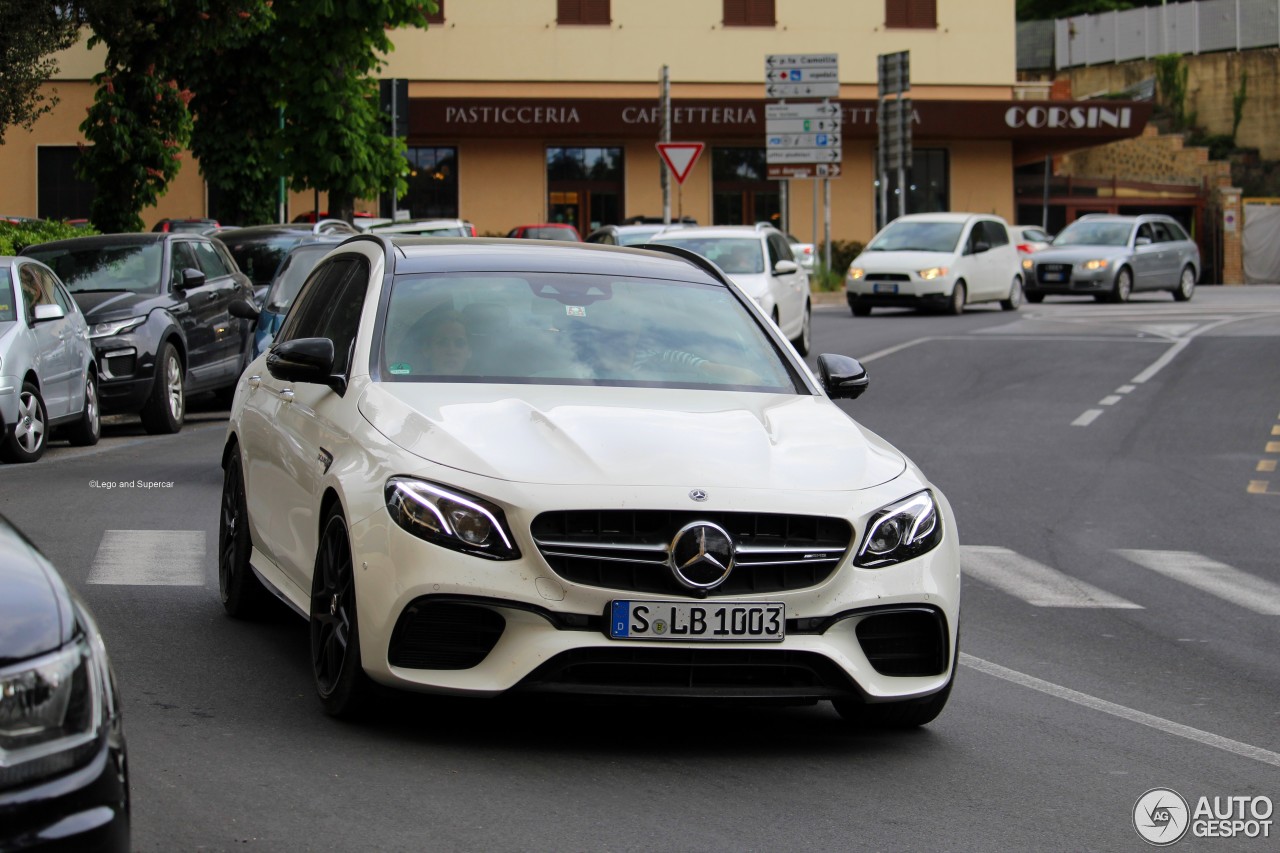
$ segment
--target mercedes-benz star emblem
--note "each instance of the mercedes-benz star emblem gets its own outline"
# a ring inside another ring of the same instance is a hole
[[[705,502],[707,499],[707,493],[701,489],[694,489],[689,492],[689,498],[696,502]]]
[[[677,580],[688,588],[703,591],[715,588],[726,580],[734,565],[736,548],[732,537],[722,528],[712,522],[698,521],[684,526],[675,536],[670,547],[670,565]]]

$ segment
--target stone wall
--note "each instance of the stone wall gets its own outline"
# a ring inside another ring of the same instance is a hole
[[[1231,184],[1230,162],[1209,160],[1208,149],[1201,146],[1187,146],[1182,134],[1161,134],[1155,126],[1148,125],[1141,136],[1062,155],[1055,161],[1056,174],[1084,178],[1118,178],[1129,181],[1216,187]]]

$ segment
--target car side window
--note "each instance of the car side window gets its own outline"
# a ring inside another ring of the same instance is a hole
[[[333,259],[317,269],[304,285],[277,338],[277,343],[300,338],[323,337],[334,341],[335,365],[346,366],[358,327],[368,283],[368,262],[361,256],[346,256]]]
[[[1151,242],[1155,242],[1155,237],[1150,223],[1144,223],[1139,226],[1137,230],[1135,242],[1144,238]]]
[[[984,221],[982,224],[987,243],[992,247],[1008,245],[1010,241],[1006,227],[1001,223],[994,221]]]
[[[977,250],[978,243],[987,241],[984,235],[984,230],[981,222],[977,222],[972,226],[968,237],[965,244],[964,254],[968,255],[975,254]]]
[[[794,260],[794,257],[785,238],[777,234],[770,234],[767,241],[769,250],[770,270],[781,260]]]
[[[34,306],[42,303],[42,296],[40,284],[36,274],[36,268],[29,264],[19,266],[19,283],[23,298],[25,315],[28,325],[32,325],[34,321]]]
[[[61,288],[60,284],[50,271],[37,267],[36,272],[40,282],[42,293],[51,294],[53,301],[61,307],[66,315],[72,315],[71,300]]]
[[[187,241],[175,241],[172,245],[171,270],[171,287],[177,287],[181,285],[183,277],[183,271],[187,269],[200,269],[199,263],[191,247],[191,243]]]
[[[1156,242],[1172,242],[1177,239],[1172,232],[1166,223],[1153,223],[1153,228]]]
[[[206,275],[207,279],[222,278],[231,275],[231,270],[224,262],[211,243],[205,242],[195,242],[191,244],[199,264],[199,269]]]
[[[1175,221],[1162,223],[1169,233],[1169,239],[1175,241],[1191,241],[1180,224]]]

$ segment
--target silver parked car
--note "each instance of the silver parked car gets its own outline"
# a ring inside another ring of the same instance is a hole
[[[53,271],[42,263],[26,257],[0,257],[0,458],[7,462],[33,462],[43,456],[52,427],[63,425],[72,444],[91,445],[98,441],[100,429],[96,368],[89,339],[89,328],[81,311]]]
[[[1049,247],[1023,259],[1026,298],[1032,302],[1040,302],[1047,294],[1092,295],[1099,301],[1126,302],[1134,291],[1169,290],[1178,302],[1192,299],[1201,268],[1199,249],[1179,223],[1168,215],[1148,214],[1136,216],[1089,214],[1073,222],[1058,235]]]

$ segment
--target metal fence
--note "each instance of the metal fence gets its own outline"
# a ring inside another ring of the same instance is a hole
[[[1195,54],[1214,51],[1239,50],[1280,45],[1280,0],[1194,0],[1187,2],[1137,8],[1124,11],[1055,19],[1054,46],[1056,68],[1111,63],[1150,58],[1163,54]]]

